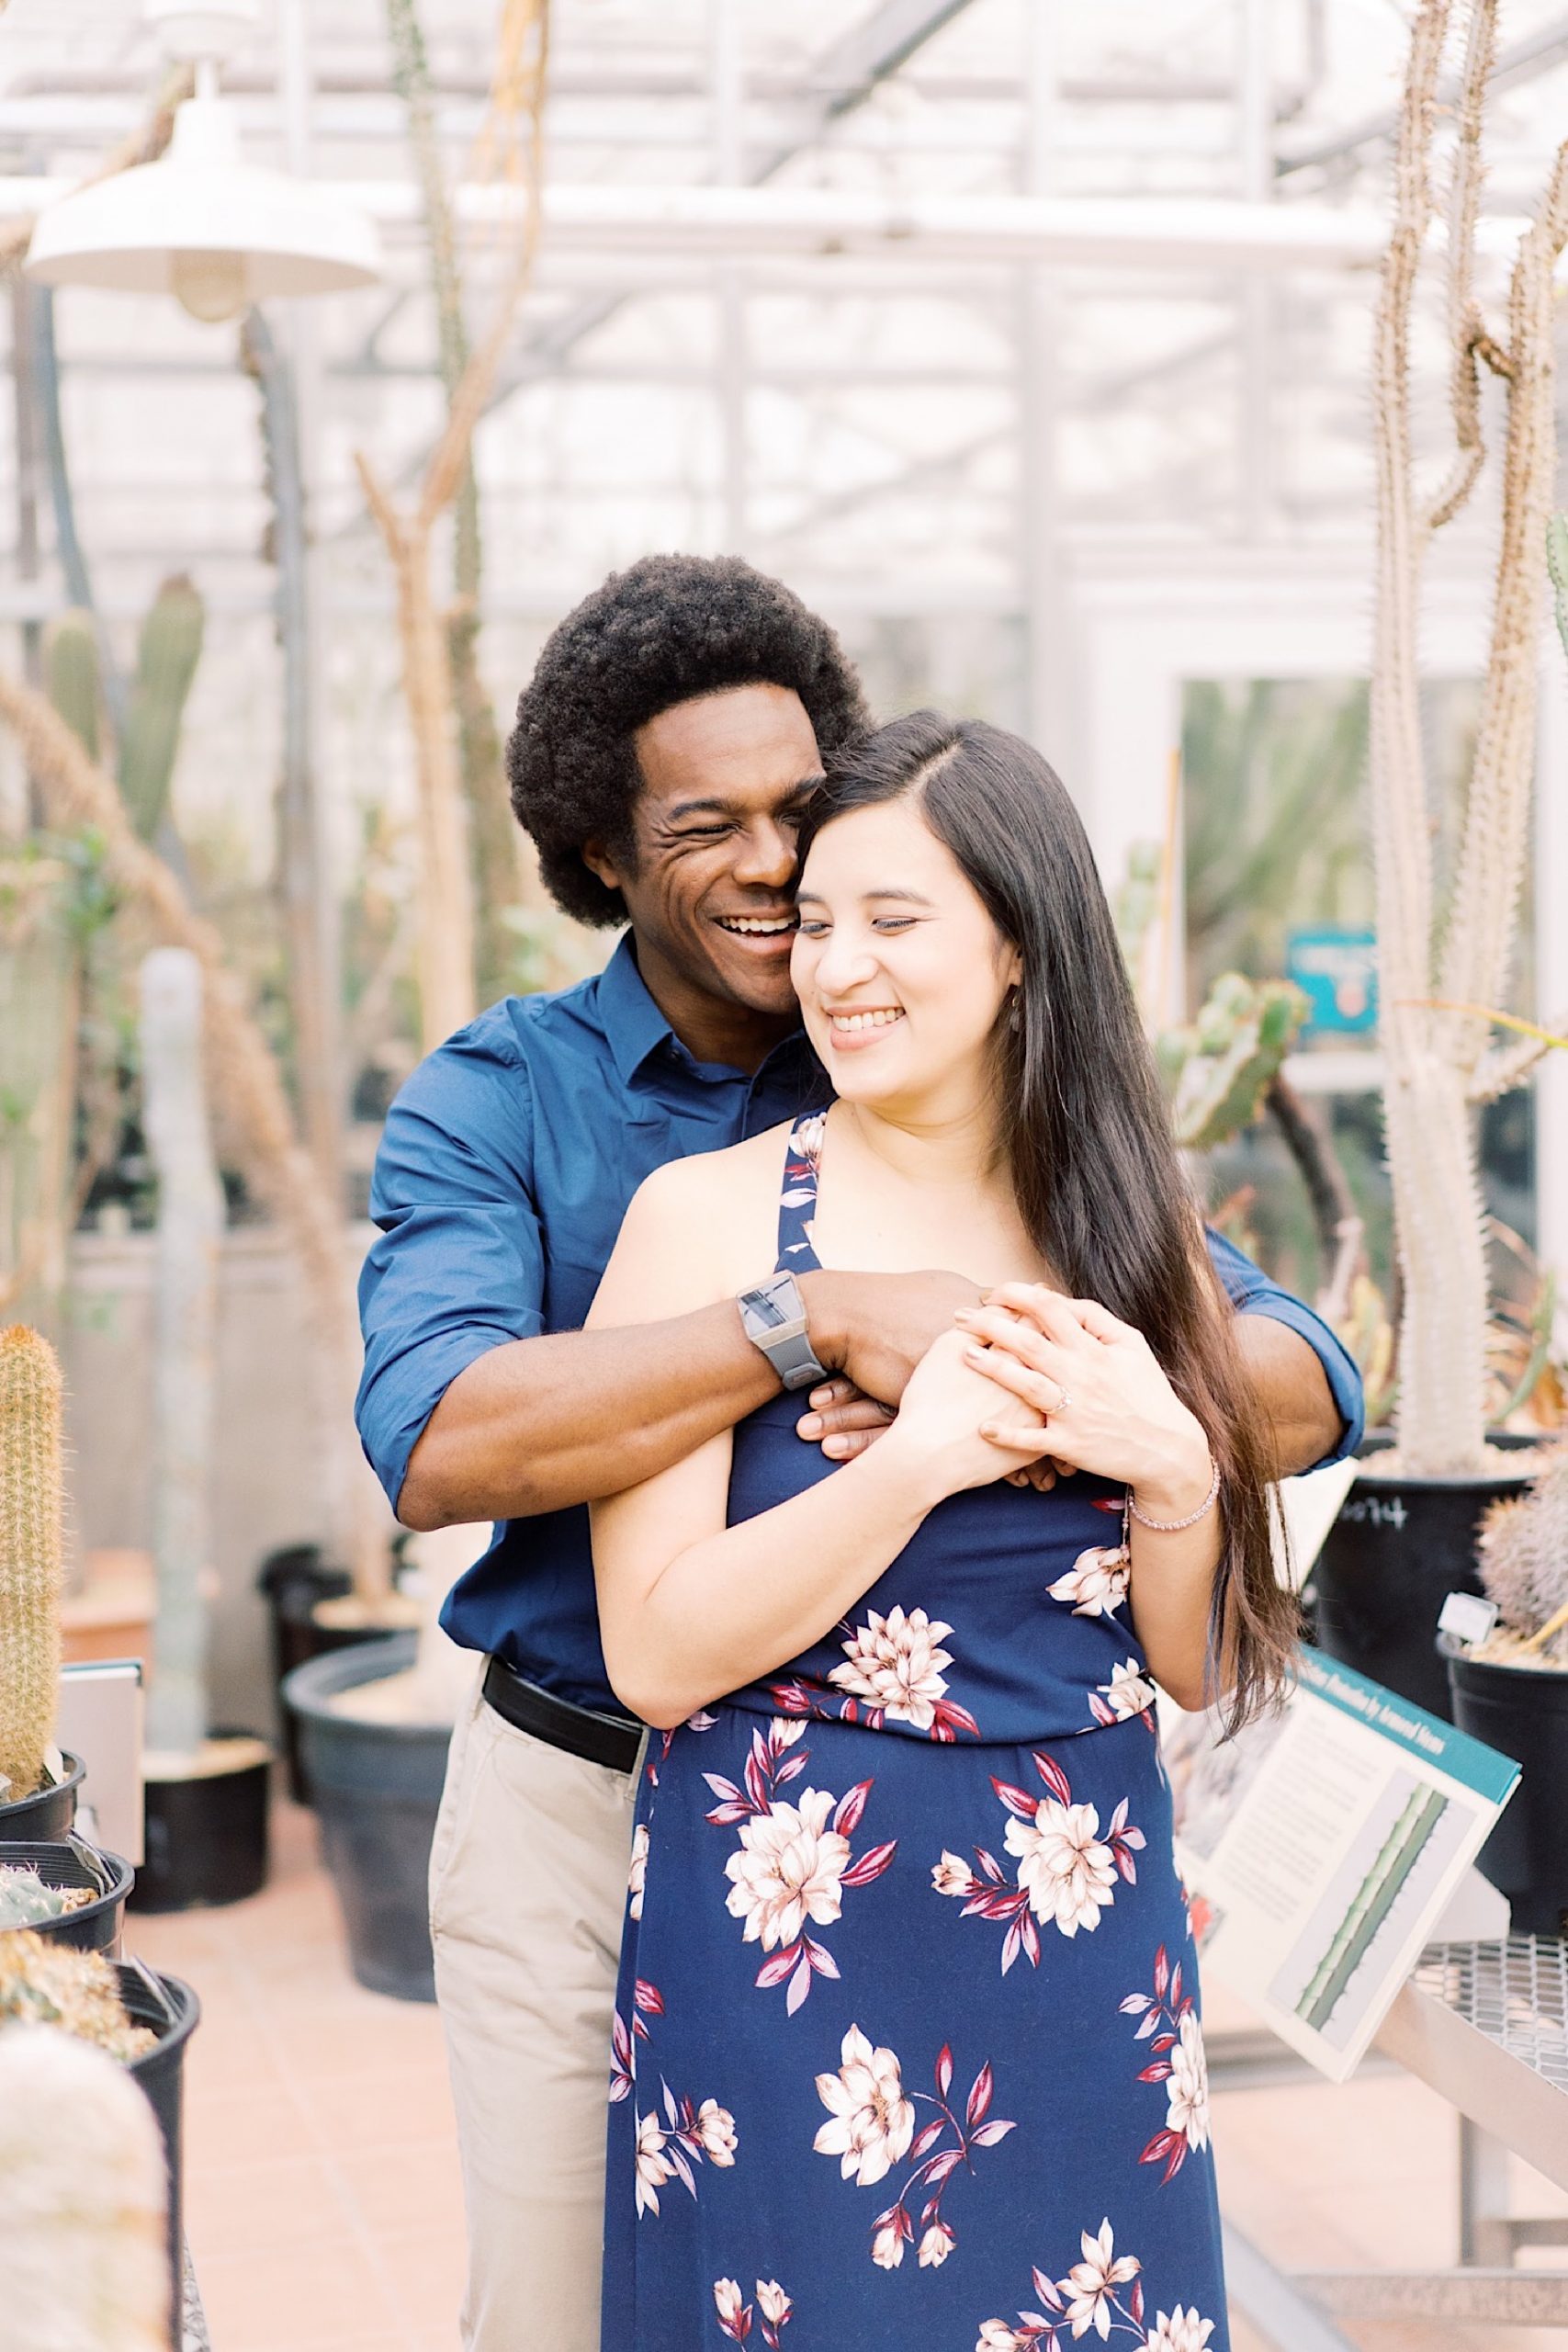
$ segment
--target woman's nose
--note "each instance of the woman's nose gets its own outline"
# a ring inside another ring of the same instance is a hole
[[[877,961],[866,944],[841,928],[834,932],[823,944],[815,968],[818,991],[825,997],[837,997],[874,977]]]

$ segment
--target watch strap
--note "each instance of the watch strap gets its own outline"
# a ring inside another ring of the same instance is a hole
[[[786,1390],[795,1391],[829,1376],[811,1347],[804,1302],[794,1275],[785,1272],[774,1275],[769,1282],[739,1295],[737,1302],[747,1336],[767,1358]]]

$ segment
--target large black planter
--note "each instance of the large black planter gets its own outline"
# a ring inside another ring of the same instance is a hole
[[[320,1820],[323,1849],[344,1919],[354,1975],[367,1988],[403,1999],[432,2001],[434,1994],[427,1892],[429,1857],[445,1776],[450,1726],[358,1720],[333,1710],[336,1695],[407,1669],[415,1661],[416,1635],[405,1633],[323,1657],[293,1670],[284,1687],[285,1702],[299,1720],[303,1762]]]
[[[135,2023],[152,2028],[160,2036],[156,2046],[130,2063],[128,2069],[150,2101],[163,2138],[168,2176],[168,2253],[171,2278],[170,2343],[176,2352],[181,2341],[181,2311],[183,2301],[183,2157],[182,2142],[183,2066],[186,2044],[200,2017],[199,2002],[193,1989],[180,1979],[122,1963],[116,1970],[122,2003]]]
[[[132,1907],[138,1911],[164,1912],[231,1903],[256,1894],[265,1883],[267,1871],[271,1752],[249,1734],[219,1732],[213,1739],[233,1738],[238,1744],[233,1762],[181,1776],[147,1776],[144,1790],[144,1858],[137,1876]]]
[[[282,1702],[282,1685],[296,1667],[346,1647],[390,1638],[405,1625],[324,1623],[321,1604],[344,1600],[353,1589],[347,1571],[326,1565],[319,1547],[300,1544],[268,1554],[257,1574],[257,1588],[267,1602],[275,1686],[278,1692],[288,1792],[293,1803],[309,1805],[313,1800],[303,1767],[299,1718]]]
[[[0,1839],[47,1841],[62,1839],[70,1834],[74,1821],[78,1792],[86,1771],[82,1760],[68,1753],[62,1756],[62,1779],[26,1798],[0,1804]]]
[[[80,1949],[118,1954],[125,1904],[136,1879],[130,1864],[122,1858],[91,1847],[73,1837],[63,1842],[0,1841],[0,1871],[10,1866],[34,1870],[46,1885],[57,1889],[93,1888],[94,1900],[70,1912],[36,1923],[32,1931],[44,1938]]]
[[[1435,1647],[1438,1616],[1450,1591],[1481,1592],[1475,1555],[1477,1532],[1483,1514],[1495,1500],[1517,1494],[1534,1466],[1524,1459],[1518,1471],[1478,1479],[1427,1479],[1380,1471],[1375,1452],[1366,1458],[1313,1571],[1317,1641],[1325,1652],[1443,1720],[1452,1720],[1448,1675]]]
[[[1438,1645],[1453,1694],[1453,1719],[1459,1727],[1519,1764],[1519,1785],[1476,1859],[1484,1876],[1509,1898],[1514,1931],[1557,1938],[1568,1931],[1568,1674],[1560,1669],[1511,1666],[1477,1657],[1444,1635]]]

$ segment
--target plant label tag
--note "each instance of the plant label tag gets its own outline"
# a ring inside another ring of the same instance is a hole
[[[1497,1604],[1478,1595],[1457,1591],[1450,1593],[1445,1600],[1438,1622],[1439,1630],[1470,1645],[1487,1640],[1494,1629],[1500,1614]]]

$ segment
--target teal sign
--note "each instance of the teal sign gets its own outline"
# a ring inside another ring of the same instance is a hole
[[[1303,989],[1309,1001],[1310,1010],[1303,1035],[1365,1035],[1375,1031],[1377,1024],[1376,944],[1373,931],[1335,926],[1292,930],[1287,936],[1286,977]]]

